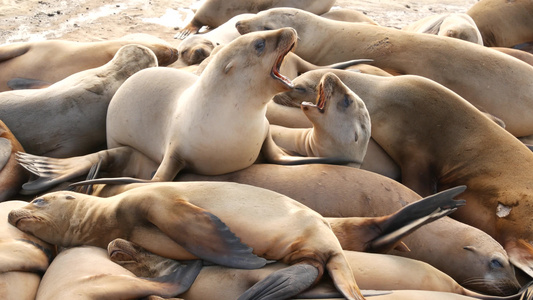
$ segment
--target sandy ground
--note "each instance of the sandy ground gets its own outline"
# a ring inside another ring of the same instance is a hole
[[[179,27],[184,25],[192,16],[192,9],[199,6],[202,1],[196,0],[131,0],[115,1],[93,0],[71,0],[67,1],[49,0],[0,0],[0,44],[51,39],[61,39],[77,41],[93,41],[119,38],[130,33],[146,33],[154,35],[172,43],[177,42],[173,37]],[[400,28],[410,23],[429,15],[450,12],[465,12],[479,0],[420,0],[416,1],[400,0],[337,0],[335,6],[355,9],[363,12],[383,26]]]

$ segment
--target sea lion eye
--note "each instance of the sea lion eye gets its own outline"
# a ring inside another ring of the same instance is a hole
[[[262,54],[265,48],[265,40],[257,40],[254,45],[255,49],[258,53],[260,55]]]
[[[264,26],[263,29],[263,30],[267,31],[268,30],[272,30],[272,28],[268,26]]]
[[[490,267],[493,269],[499,268],[503,268],[503,264],[499,261],[501,260],[496,259],[492,259],[490,262]]]
[[[344,98],[342,101],[338,102],[339,109],[345,109],[350,106],[353,102],[353,100],[346,94],[345,93]]]
[[[32,199],[31,204],[32,204],[38,207],[41,207],[45,205],[46,204],[46,200],[45,202],[44,198],[37,198],[33,200]]]

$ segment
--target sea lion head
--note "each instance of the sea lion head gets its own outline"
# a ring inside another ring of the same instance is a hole
[[[232,77],[235,84],[226,88],[233,89],[237,89],[242,95],[244,86],[249,87],[254,94],[268,96],[268,101],[275,93],[286,91],[292,88],[292,81],[280,73],[280,67],[286,54],[292,50],[296,43],[297,37],[296,31],[291,28],[283,28],[275,31],[265,31],[248,34],[239,37],[219,50],[213,57],[202,73],[201,77],[213,76],[207,82],[214,84],[220,81],[221,76]],[[245,82],[247,85],[240,85],[239,82]]]
[[[38,197],[31,201],[28,205],[11,211],[8,215],[8,222],[22,231],[33,235],[49,243],[57,245],[62,245],[61,241],[65,238],[65,234],[68,230],[72,222],[76,222],[73,217],[77,204],[76,198],[73,193],[67,192],[54,192]]]
[[[261,11],[254,16],[238,21],[235,26],[240,34],[247,34],[254,31],[275,30],[284,27],[290,27],[295,28],[295,18],[301,11],[295,8],[284,7],[282,8],[273,8]],[[296,31],[301,32],[299,27]]]
[[[317,138],[326,137],[336,145],[335,149],[340,149],[344,148],[350,151],[350,157],[359,161],[363,161],[367,148],[371,133],[370,116],[365,104],[355,93],[351,90],[333,73],[326,73],[321,79],[317,87],[317,97],[315,103],[305,101],[301,103],[301,108],[308,118],[313,123]],[[342,145],[348,145],[348,147],[342,147]]]
[[[191,35],[181,42],[178,47],[179,59],[181,61],[186,65],[192,65],[199,64],[211,54],[216,45],[208,39],[199,35]]]

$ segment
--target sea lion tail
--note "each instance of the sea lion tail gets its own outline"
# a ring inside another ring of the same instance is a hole
[[[359,288],[356,283],[353,273],[343,253],[338,253],[332,255],[329,259],[326,265],[326,269],[328,270],[329,274],[332,279],[335,286],[347,299],[352,300],[361,300],[365,299]]]

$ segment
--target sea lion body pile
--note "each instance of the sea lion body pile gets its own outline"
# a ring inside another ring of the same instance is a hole
[[[0,295],[13,299],[178,299],[284,299],[297,298],[394,299],[533,299],[529,285],[533,272],[533,152],[524,143],[533,133],[533,70],[522,44],[533,41],[532,4],[527,1],[482,0],[458,14],[432,15],[399,29],[383,26],[358,11],[331,9],[336,1],[277,1],[205,0],[190,23],[168,40],[143,36],[96,42],[44,41],[0,45],[0,179]],[[203,25],[209,33],[197,33]]]

